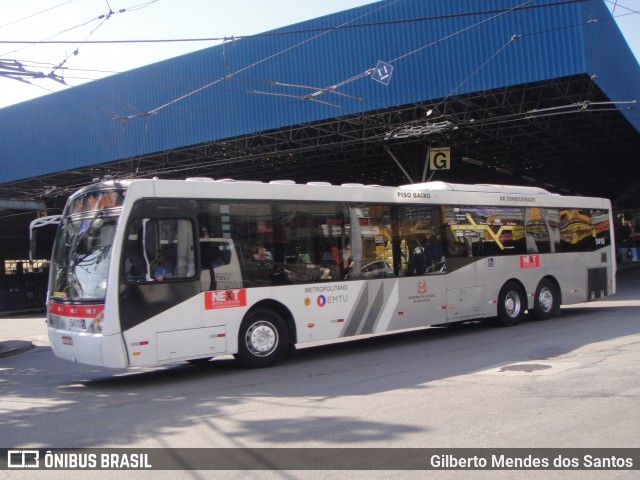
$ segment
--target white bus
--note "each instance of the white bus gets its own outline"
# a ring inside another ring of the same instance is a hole
[[[146,179],[96,182],[71,196],[60,219],[52,257],[48,297],[48,330],[53,351],[58,357],[86,364],[117,368],[155,365],[181,361],[202,361],[230,353],[248,368],[274,365],[296,344],[489,318],[507,326],[518,324],[526,313],[539,320],[558,314],[560,305],[600,299],[615,292],[615,259],[611,205],[607,199],[559,196],[534,187],[450,184],[438,182],[392,187],[347,184],[337,187],[321,181],[298,185],[291,181],[255,182],[197,178],[184,180]]]

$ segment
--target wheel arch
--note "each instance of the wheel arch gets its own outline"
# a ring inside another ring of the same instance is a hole
[[[277,313],[284,321],[289,334],[289,340],[291,345],[297,343],[297,331],[292,313],[284,304],[272,299],[266,299],[258,302],[249,309],[245,315],[245,318],[258,309],[268,309]]]
[[[515,277],[511,277],[503,281],[498,290],[498,291],[502,290],[503,287],[509,283],[514,283],[518,285],[525,296],[525,299],[529,297],[527,290],[524,284],[519,278]]]

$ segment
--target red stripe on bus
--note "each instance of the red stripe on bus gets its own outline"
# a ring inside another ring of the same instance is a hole
[[[104,309],[104,304],[90,305],[73,305],[50,303],[49,306],[49,313],[62,316],[77,318],[93,318],[100,314]]]

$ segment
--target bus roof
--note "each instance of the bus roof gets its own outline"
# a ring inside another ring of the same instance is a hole
[[[434,181],[424,183],[403,185],[397,188],[405,189],[426,190],[478,192],[489,193],[505,193],[535,195],[558,195],[539,187],[535,187],[511,185],[483,184],[462,184]]]
[[[566,208],[612,208],[609,199],[575,196],[563,196],[539,187],[512,185],[474,184],[462,184],[437,181],[397,186],[365,185],[360,183],[345,183],[337,185],[322,181],[298,183],[292,180],[257,181],[253,180],[216,179],[204,177],[188,178],[184,180],[162,179],[155,177],[117,181],[111,180],[90,186],[79,191],[84,192],[91,188],[121,188],[135,191],[132,198],[153,197],[164,197],[169,198],[190,197],[213,198],[217,195],[227,198],[240,200],[257,199],[274,200],[295,199],[310,201],[350,201],[403,203],[411,200],[436,202],[457,203],[468,205],[479,203],[500,205],[527,206],[535,204],[539,206],[562,206]]]
[[[488,193],[515,193],[531,195],[556,195],[542,188],[538,187],[511,185],[485,184],[463,184],[434,181],[422,183],[401,185],[400,187],[390,186],[384,187],[377,184],[371,185],[367,185],[360,183],[344,183],[340,185],[335,185],[328,182],[318,181],[312,181],[298,184],[293,180],[273,180],[268,182],[244,180],[237,180],[226,178],[216,180],[212,178],[204,177],[192,177],[185,180],[191,182],[241,183],[265,184],[276,185],[300,185],[338,187],[371,187],[394,188],[418,190],[443,191],[481,192]]]

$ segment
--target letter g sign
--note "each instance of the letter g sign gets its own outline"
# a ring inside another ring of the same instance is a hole
[[[429,155],[429,168],[431,171],[438,170],[447,170],[451,168],[450,153],[450,147],[442,147],[440,148],[431,148]]]

